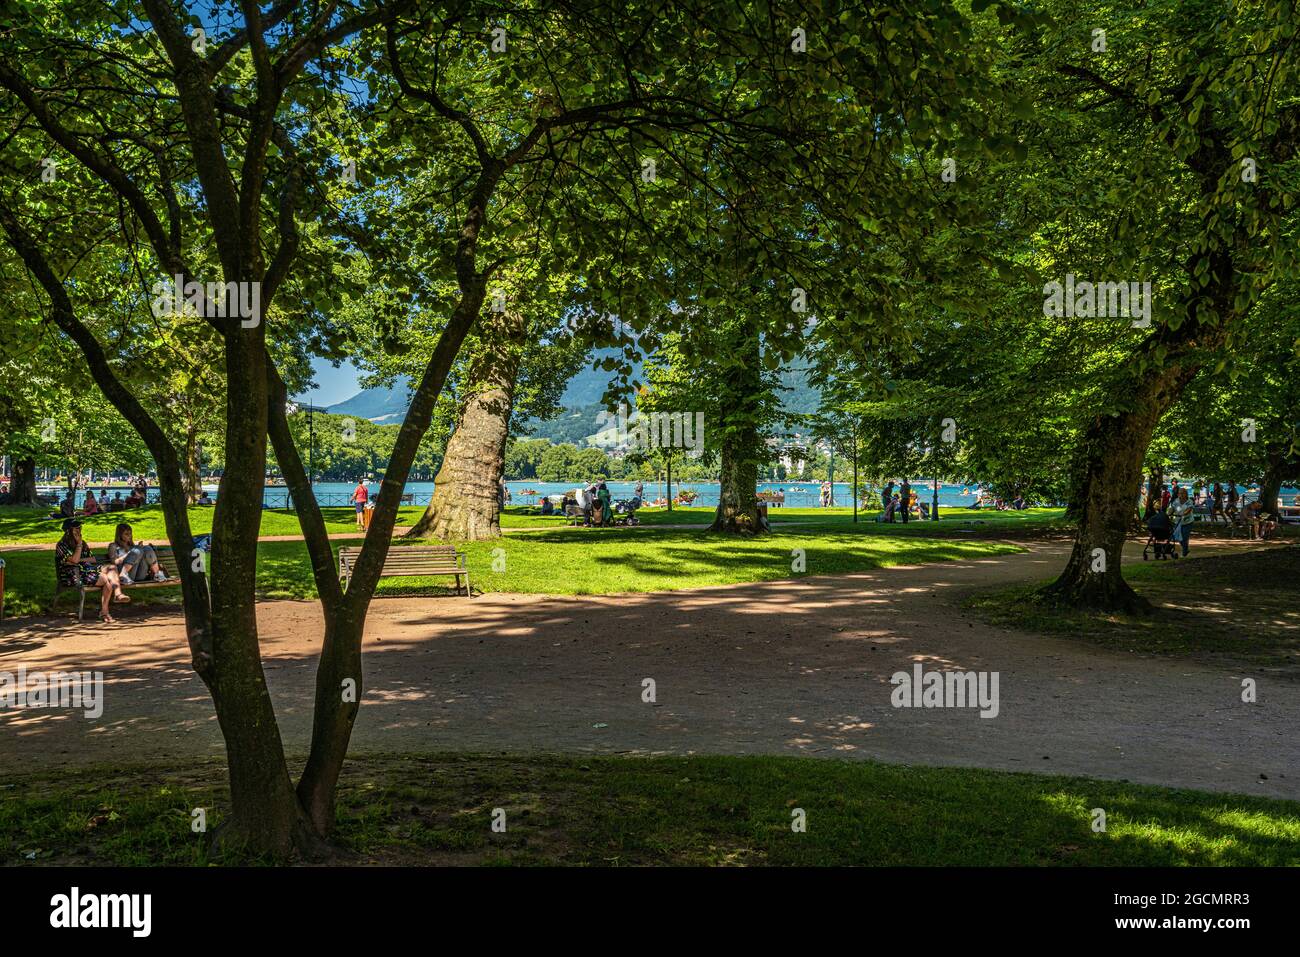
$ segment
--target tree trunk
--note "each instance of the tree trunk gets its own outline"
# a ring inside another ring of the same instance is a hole
[[[196,424],[190,419],[187,423],[185,433],[185,442],[183,455],[184,479],[183,484],[187,503],[192,505],[198,501],[201,493],[200,464],[200,454]]]
[[[214,512],[210,571],[212,663],[210,689],[225,743],[230,777],[231,815],[213,837],[220,848],[283,859],[311,842],[311,827],[301,809],[291,781],[260,655],[256,609],[256,570],[267,440],[268,398],[264,351],[259,330],[238,330],[226,343],[227,421],[244,425],[226,430],[225,467]]]
[[[1260,502],[1264,511],[1275,516],[1279,513],[1279,496],[1281,488],[1284,482],[1287,462],[1283,454],[1279,451],[1270,451],[1268,455],[1268,465],[1260,486]]]
[[[500,537],[499,490],[505,467],[505,453],[520,355],[516,347],[524,326],[521,317],[512,316],[494,326],[487,334],[500,337],[488,341],[493,353],[476,363],[471,373],[468,394],[456,428],[449,439],[445,454],[435,479],[435,489],[429,505],[407,536],[448,540],[480,540]]]
[[[719,503],[710,530],[740,534],[756,534],[761,530],[756,492],[757,462],[752,453],[753,444],[739,435],[735,440],[727,439],[722,443]],[[757,434],[753,431],[753,441],[757,441]]]
[[[34,458],[30,457],[22,457],[14,459],[9,491],[9,504],[15,505],[32,506],[38,505],[36,485],[36,470]]]
[[[1150,374],[1137,385],[1128,410],[1096,418],[1086,431],[1082,481],[1073,499],[1079,512],[1079,524],[1069,562],[1060,577],[1043,591],[1044,598],[1062,605],[1132,613],[1148,613],[1152,607],[1123,580],[1121,559],[1142,474],[1142,463],[1156,425],[1195,374],[1197,366],[1175,366]]]
[[[763,385],[760,370],[761,358],[759,340],[746,326],[741,328],[743,340],[737,343],[736,354],[739,360],[727,363],[720,377],[721,442],[719,503],[710,530],[751,536],[761,531],[756,489],[758,470],[766,448],[759,435],[757,425]]]
[[[466,214],[457,247],[456,270],[461,297],[434,349],[397,436],[366,537],[345,594],[332,612],[327,606],[327,625],[318,668],[310,754],[297,788],[298,802],[310,815],[315,834],[328,834],[334,823],[337,782],[346,754],[362,691],[361,642],[367,610],[389,549],[402,491],[421,442],[432,421],[435,404],[464,341],[479,316],[485,294],[485,280],[476,267],[476,246],[491,194],[505,167],[500,162],[483,171]],[[346,701],[341,686],[349,680],[355,688],[355,702]],[[287,425],[278,429],[288,441]],[[319,514],[314,510],[314,524],[319,524]],[[300,474],[294,481],[306,481]]]

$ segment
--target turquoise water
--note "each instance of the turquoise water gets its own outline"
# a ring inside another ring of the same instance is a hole
[[[780,482],[758,484],[758,491],[785,491],[785,507],[818,507],[820,503],[820,482]],[[577,487],[578,483],[543,482],[523,480],[507,482],[513,505],[536,504],[541,496],[564,493]],[[717,507],[719,493],[718,482],[673,482],[674,497],[682,490],[694,491],[698,495],[693,504],[698,507]],[[347,505],[354,485],[347,483],[317,483],[312,486],[320,505]],[[974,487],[940,484],[940,506],[970,505],[975,501]],[[434,482],[413,482],[407,484],[405,492],[414,496],[414,504],[427,504],[434,488]],[[608,481],[607,486],[614,500],[629,499],[635,494],[636,481]],[[286,488],[268,488],[263,499],[268,507],[285,508],[288,497]],[[849,483],[834,483],[835,506],[850,507]],[[648,482],[644,483],[643,496],[648,503],[663,494],[663,483]],[[932,486],[916,484],[914,488],[921,501],[931,502]],[[368,485],[372,497],[379,491],[378,482]],[[962,495],[964,488],[973,494]],[[531,490],[536,494],[525,494],[525,490]]]

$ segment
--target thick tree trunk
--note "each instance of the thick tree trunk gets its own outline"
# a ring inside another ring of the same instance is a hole
[[[735,440],[724,440],[721,451],[719,503],[710,530],[741,534],[755,534],[761,531],[756,493],[758,464],[752,453],[757,436],[755,432],[751,442],[738,435]]]
[[[1083,484],[1075,499],[1079,510],[1079,525],[1069,562],[1060,577],[1044,591],[1047,598],[1065,605],[1131,613],[1150,611],[1150,605],[1123,580],[1121,560],[1141,473],[1142,460],[1158,420],[1177,397],[1164,390],[1136,397],[1132,410],[1094,420],[1087,432]]]
[[[506,389],[494,388],[470,397],[455,431],[449,439],[444,457],[435,479],[435,491],[424,513],[410,531],[408,536],[448,540],[479,540],[499,537],[499,484],[503,473],[505,442],[508,434],[509,394]]]
[[[1287,461],[1280,451],[1270,451],[1268,455],[1268,467],[1261,482],[1260,501],[1265,512],[1277,515],[1279,510],[1279,496],[1281,488],[1285,480]]]
[[[36,468],[34,458],[28,457],[21,457],[14,460],[12,469],[9,493],[9,505],[35,506],[39,504],[37,497],[36,482]]]
[[[1060,577],[1042,592],[1049,601],[1064,605],[1130,613],[1150,612],[1150,605],[1123,580],[1121,559],[1142,474],[1142,463],[1156,425],[1197,371],[1195,366],[1174,366],[1145,377],[1134,390],[1128,410],[1096,418],[1086,432],[1081,482],[1074,497],[1080,521],[1070,559]]]
[[[758,337],[743,330],[744,340],[736,344],[737,361],[729,363],[721,376],[719,405],[721,422],[719,501],[710,530],[745,535],[758,534],[761,530],[756,490],[758,470],[766,448],[759,435],[757,425],[763,385],[760,372],[761,357]]]
[[[425,511],[408,536],[449,540],[480,540],[500,537],[499,490],[504,471],[506,445],[520,358],[518,347],[523,334],[525,320],[516,312],[495,315],[497,321],[480,324],[488,353],[476,361],[470,373],[466,399],[435,479],[435,491]]]

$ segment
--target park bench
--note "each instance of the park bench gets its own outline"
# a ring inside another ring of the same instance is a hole
[[[464,577],[464,592],[466,597],[471,597],[469,574],[466,564],[466,555],[449,545],[432,546],[402,546],[390,547],[379,577],[455,576],[457,592],[460,588],[460,579]],[[362,550],[360,546],[344,546],[339,549],[339,576],[345,588],[352,575],[355,564]]]
[[[169,546],[153,546],[155,551],[160,569],[167,574],[169,580],[162,582],[152,580],[134,581],[130,584],[121,586],[124,591],[147,588],[175,587],[181,584],[174,550]],[[83,620],[86,596],[88,592],[98,594],[101,590],[99,585],[84,586],[66,585],[59,582],[56,572],[54,596],[50,605],[51,614],[61,595],[66,592],[75,591],[79,592],[78,621]]]

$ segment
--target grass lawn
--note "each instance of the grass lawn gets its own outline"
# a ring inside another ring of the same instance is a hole
[[[87,540],[101,549],[113,538],[117,523],[124,521],[131,523],[136,541],[166,541],[162,506],[152,505],[143,508],[82,518],[84,535]],[[31,544],[54,544],[61,536],[61,520],[48,518],[48,511],[4,505],[0,510],[0,545]],[[301,530],[295,512],[281,509],[263,510],[261,535],[301,535]],[[346,507],[321,508],[329,534],[356,532],[354,509]],[[211,532],[213,507],[196,507],[188,509],[191,526],[195,535]],[[407,506],[399,509],[398,526],[412,525],[423,512],[423,508]]]
[[[880,525],[848,525],[829,529],[824,526],[791,526],[769,535],[747,539],[715,536],[692,529],[559,529],[542,534],[506,536],[498,540],[464,543],[473,586],[479,591],[560,594],[597,594],[670,590],[800,577],[791,570],[795,549],[803,549],[807,575],[862,571],[887,565],[966,559],[1015,552],[1016,546],[988,539],[927,538],[882,530]],[[301,541],[264,542],[259,546],[258,581],[263,598],[307,599],[316,596],[305,546]],[[7,615],[38,614],[47,604],[54,588],[51,551],[15,551],[2,554],[7,564]],[[378,595],[437,594],[448,591],[449,579],[381,579]],[[178,603],[179,589],[148,589],[133,593],[133,603]]]
[[[338,841],[344,864],[673,865],[1129,865],[1300,865],[1300,803],[1132,785],[1127,783],[966,769],[924,768],[794,757],[700,757],[496,756],[437,754],[350,758],[340,782]],[[0,863],[60,865],[202,865],[208,863],[203,836],[191,833],[191,811],[203,806],[211,829],[229,805],[223,766],[208,763],[184,767],[107,767],[12,776],[0,788]],[[505,809],[507,831],[495,834],[489,826],[494,807]],[[1106,810],[1106,832],[1091,831],[1091,808]],[[806,832],[791,831],[793,810],[806,812]]]
[[[966,604],[992,623],[1040,634],[1067,634],[1113,648],[1141,654],[1183,656],[1219,661],[1232,661],[1300,671],[1300,590],[1300,545],[1270,548],[1235,554],[1126,565],[1123,574],[1136,591],[1154,604],[1156,613],[1145,617],[1047,608],[1033,600],[1033,592],[1045,582],[980,592],[967,600]]]
[[[859,513],[859,525],[868,525],[897,534],[945,534],[984,528],[1003,530],[1059,527],[1063,509],[1030,509],[1019,512],[996,512],[960,508],[942,509],[939,523],[919,522],[886,524],[874,522],[874,514]],[[53,544],[61,537],[60,520],[49,518],[46,510],[0,505],[0,545]],[[112,539],[118,522],[131,522],[136,540],[166,540],[162,506],[153,505],[138,509],[82,518],[86,540],[101,546]],[[781,508],[768,512],[773,523],[794,522],[853,526],[851,509]],[[708,525],[713,519],[714,509],[677,507],[670,512],[661,508],[642,508],[637,514],[643,525]],[[536,506],[510,506],[502,513],[501,526],[512,529],[562,529],[568,527],[562,516],[542,516]],[[267,536],[302,534],[294,511],[267,508],[263,513],[260,534]],[[354,510],[346,507],[321,508],[330,535],[355,532]],[[213,507],[190,507],[190,522],[195,535],[211,532]],[[421,506],[404,506],[399,509],[397,527],[413,525],[425,509]]]
[[[940,509],[941,520],[937,523],[914,520],[905,526],[901,523],[875,523],[875,513],[859,512],[857,525],[868,525],[897,533],[932,534],[939,529],[952,534],[959,528],[988,528],[1007,529],[1060,526],[1064,512],[1063,508],[1040,508],[1001,512],[963,508],[944,508]],[[782,508],[769,509],[769,519],[774,524],[790,522],[853,526],[852,510],[848,508]],[[637,516],[642,525],[709,525],[714,518],[713,507],[690,507],[674,506],[673,510],[646,507],[638,510]],[[563,516],[542,516],[536,506],[508,506],[502,516],[502,528],[567,528]]]

